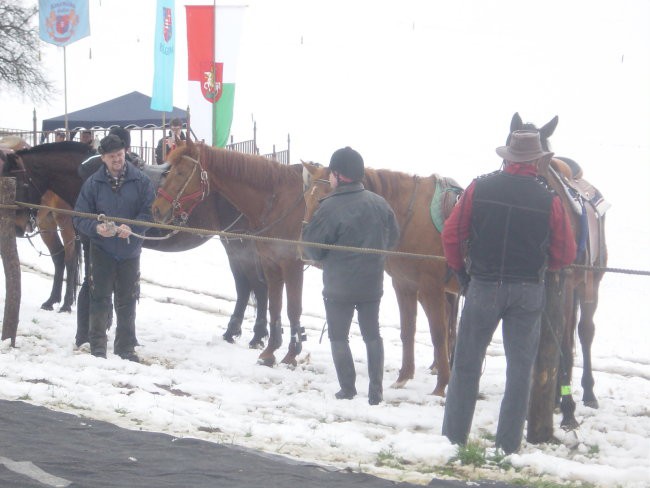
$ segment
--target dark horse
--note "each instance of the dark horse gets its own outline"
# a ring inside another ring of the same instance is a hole
[[[267,347],[259,356],[259,363],[270,366],[275,363],[274,352],[282,345],[282,328],[281,317],[284,287],[287,295],[287,313],[290,323],[291,336],[288,351],[282,361],[286,364],[296,364],[296,356],[301,353],[304,330],[300,324],[302,303],[303,265],[296,245],[279,242],[275,238],[298,240],[305,206],[302,191],[302,165],[283,165],[260,156],[239,153],[188,141],[186,146],[175,149],[168,156],[170,170],[152,207],[154,219],[165,224],[173,218],[174,202],[201,192],[201,188],[207,184],[218,191],[248,218],[251,228],[250,232],[265,238],[254,242],[260,255],[269,290],[270,336]]]
[[[46,144],[7,155],[7,162],[2,169],[2,176],[15,176],[17,180],[17,200],[39,205],[44,194],[49,190],[59,196],[67,204],[73,208],[83,182],[77,172],[80,164],[92,155],[85,144],[67,141],[59,143]],[[224,338],[230,341],[241,333],[241,323],[251,290],[255,294],[257,306],[257,316],[253,338],[250,343],[250,347],[263,347],[263,340],[268,335],[266,314],[268,302],[268,294],[266,284],[259,270],[259,258],[253,246],[246,242],[230,241],[226,242],[222,240],[227,253],[237,290],[237,303]],[[229,226],[246,229],[247,223],[236,209],[217,193],[213,193],[197,205],[187,223],[191,227],[216,230]],[[145,240],[144,247],[155,250],[167,252],[176,252],[192,249],[208,241],[211,237],[181,232],[163,240]],[[157,233],[152,230],[148,235]],[[18,214],[27,214],[26,210]],[[158,167],[159,172],[164,170]]]
[[[70,216],[45,209],[40,209],[35,214],[36,227],[41,238],[48,249],[54,266],[54,275],[52,287],[49,298],[40,306],[45,310],[53,310],[54,304],[61,302],[63,285],[64,273],[67,277],[66,282],[66,289],[59,312],[70,312],[75,299],[75,292],[78,284],[79,252],[79,243]],[[0,138],[0,146],[6,146],[13,152],[31,147],[24,139],[17,136],[5,136]],[[42,197],[41,202],[45,206],[67,210],[72,208],[51,191],[47,191]],[[28,218],[28,214],[22,214],[21,220],[17,222],[18,235],[23,235],[26,228],[32,228],[32,218]]]
[[[426,259],[396,256],[389,256],[386,261],[386,272],[391,276],[400,312],[400,325],[402,345],[402,365],[398,378],[393,387],[401,387],[414,377],[414,349],[418,301],[423,308],[429,323],[429,328],[434,350],[434,365],[437,372],[437,382],[433,395],[444,396],[450,373],[450,353],[455,343],[458,302],[458,285],[456,279],[452,277],[443,256],[441,235],[433,223],[430,209],[432,202],[442,195],[451,197],[449,211],[455,202],[457,193],[453,193],[445,184],[448,180],[437,175],[421,177],[395,171],[366,168],[363,183],[365,188],[384,197],[393,209],[400,227],[401,235],[396,251],[416,254],[440,256],[440,259]],[[331,192],[328,168],[310,163],[303,163],[310,176],[308,188],[305,192],[306,210],[304,221],[309,222],[322,197]]]
[[[581,383],[583,390],[583,402],[587,407],[598,408],[598,402],[593,390],[594,382],[592,368],[591,347],[595,333],[594,315],[597,309],[599,285],[604,273],[600,271],[573,269],[569,268],[560,272],[560,301],[547,296],[547,305],[543,320],[552,320],[556,316],[564,325],[555,330],[563,331],[559,359],[557,386],[563,418],[560,425],[567,430],[577,428],[579,424],[575,417],[575,404],[570,389],[574,359],[573,355],[576,326],[582,348],[583,368]],[[603,201],[598,191],[582,178],[582,171],[575,161],[562,157],[554,157],[546,171],[540,171],[561,199],[570,217],[574,236],[578,245],[578,256],[575,264],[606,267],[607,253],[604,230],[604,211],[602,206],[596,204]],[[543,149],[550,152],[548,138],[553,134],[559,120],[557,116],[539,129],[533,124],[524,122],[516,112],[512,118],[510,131],[525,129],[539,130]],[[536,373],[535,381],[545,381]],[[578,201],[582,202],[582,207],[575,206]],[[559,312],[551,307],[560,307]]]

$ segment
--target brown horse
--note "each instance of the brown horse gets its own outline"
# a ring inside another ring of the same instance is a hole
[[[168,155],[170,170],[152,207],[153,216],[159,222],[168,222],[172,217],[175,203],[188,195],[199,192],[206,182],[225,197],[248,218],[252,233],[259,236],[299,240],[304,206],[302,187],[302,165],[283,165],[260,156],[244,154],[188,141],[187,145],[176,149]],[[290,322],[291,336],[288,352],[281,362],[295,365],[297,355],[301,352],[304,330],[300,324],[302,305],[303,266],[296,246],[269,240],[254,242],[260,255],[269,290],[270,336],[267,347],[259,356],[260,363],[269,366],[275,363],[274,353],[282,344],[282,330],[281,317],[284,287],[287,295],[287,313]]]
[[[399,245],[395,250],[408,253],[440,256],[436,259],[390,256],[386,259],[386,271],[391,276],[399,307],[402,347],[402,365],[398,378],[392,387],[401,387],[414,377],[414,346],[418,301],[422,306],[427,317],[434,350],[434,364],[438,374],[434,395],[444,396],[450,373],[450,353],[455,342],[458,284],[450,275],[443,253],[440,233],[432,221],[430,208],[436,191],[444,191],[440,185],[442,178],[436,175],[421,177],[383,169],[377,170],[366,168],[363,183],[365,188],[384,197],[392,207],[398,221],[401,233]],[[312,163],[302,163],[310,175],[310,185],[305,194],[306,208],[305,221],[309,221],[322,198],[332,190],[329,184],[329,169]]]
[[[78,281],[78,268],[79,264],[78,243],[72,223],[72,218],[68,215],[57,213],[47,209],[39,209],[36,215],[35,223],[40,236],[47,248],[54,265],[54,275],[52,289],[49,297],[40,307],[45,310],[53,310],[54,303],[61,303],[64,271],[67,275],[65,296],[59,312],[70,312],[75,299],[75,293]],[[15,152],[32,147],[25,140],[18,136],[5,136],[0,138],[0,145],[8,147]],[[47,191],[42,197],[41,204],[50,207],[71,210],[70,206],[51,191]],[[23,221],[17,223],[20,229],[27,228],[28,222],[23,214]]]
[[[43,197],[49,190],[58,196],[70,207],[74,206],[82,184],[78,171],[79,165],[93,154],[88,146],[80,143],[67,141],[60,143],[46,144],[7,155],[7,160],[2,169],[1,176],[15,176],[17,180],[17,201],[41,205]],[[266,314],[268,301],[266,284],[262,275],[259,271],[259,259],[252,245],[247,242],[230,241],[224,243],[237,289],[237,302],[228,329],[224,335],[225,340],[230,340],[241,333],[241,320],[252,289],[256,297],[257,315],[253,338],[248,345],[252,347],[263,347],[263,339],[268,335]],[[217,193],[212,193],[203,201],[198,204],[187,222],[188,226],[216,230],[232,225],[239,229],[247,229],[247,222],[236,209]],[[155,250],[167,252],[176,252],[192,249],[208,241],[211,237],[181,232],[163,240],[145,240],[144,247]],[[148,232],[148,236],[161,236],[152,229]],[[26,210],[18,212],[18,217],[29,214]]]
[[[574,359],[575,334],[577,329],[581,345],[583,361],[583,370],[581,382],[583,389],[583,402],[587,407],[598,408],[598,401],[594,393],[594,381],[592,369],[591,347],[595,333],[594,317],[598,303],[598,291],[604,272],[600,271],[568,269],[561,272],[562,286],[562,297],[559,305],[549,305],[561,307],[559,318],[564,325],[557,330],[563,331],[558,370],[558,391],[560,395],[560,407],[563,415],[561,426],[566,429],[574,429],[579,426],[575,416],[575,404],[570,389]],[[572,229],[578,245],[578,257],[575,264],[605,267],[607,262],[607,250],[605,240],[604,225],[605,217],[602,204],[596,209],[597,199],[603,202],[602,197],[596,189],[582,178],[582,171],[576,163],[568,158],[554,157],[551,161],[550,167],[540,171],[561,199],[571,219]],[[550,151],[548,139],[553,133],[559,120],[557,116],[539,129],[532,123],[524,123],[518,113],[514,113],[511,123],[510,131],[525,129],[539,130],[544,151]],[[545,319],[558,315],[556,310],[549,309],[548,303],[556,303],[548,299]],[[583,188],[589,188],[589,197],[585,198],[581,193]]]

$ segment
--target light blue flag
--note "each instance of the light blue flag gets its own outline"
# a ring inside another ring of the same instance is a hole
[[[39,21],[40,25],[39,34],[41,39],[46,42],[60,46],[65,46],[85,37],[90,35],[89,20],[89,13],[88,0],[39,0]]]
[[[176,17],[174,7],[175,0],[157,0],[156,13],[156,28],[154,52],[154,74],[152,95],[151,102],[151,109],[160,111],[169,112],[173,111],[173,90],[174,74]]]

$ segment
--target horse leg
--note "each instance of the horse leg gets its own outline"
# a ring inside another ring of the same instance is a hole
[[[227,329],[223,335],[223,339],[227,342],[234,343],[234,338],[241,336],[242,330],[242,324],[246,307],[247,307],[251,291],[251,286],[246,277],[239,267],[235,265],[231,261],[231,269],[235,283],[237,297],[235,307],[228,324]]]
[[[47,301],[42,304],[41,308],[45,310],[53,310],[53,305],[61,301],[62,286],[65,266],[64,246],[59,237],[57,231],[57,225],[51,213],[46,213],[42,210],[38,212],[37,223],[41,237],[49,252],[54,265],[54,271],[53,284],[50,296]]]
[[[392,282],[398,304],[400,315],[400,337],[402,344],[402,363],[397,380],[390,386],[393,388],[401,388],[405,386],[408,381],[414,377],[415,364],[414,357],[414,348],[417,312],[417,291],[393,278]]]
[[[272,366],[276,363],[274,353],[282,344],[282,328],[281,317],[283,292],[284,282],[282,277],[280,268],[276,265],[267,261],[264,266],[264,270],[268,288],[270,323],[270,334],[267,346],[261,353],[258,359],[258,363],[267,366]]]
[[[580,297],[580,320],[578,324],[578,331],[583,357],[583,372],[581,380],[581,384],[583,388],[583,402],[587,407],[598,409],[599,405],[593,389],[595,382],[593,377],[591,351],[591,348],[595,334],[595,326],[593,318],[598,304],[597,285],[594,286],[596,287],[594,300],[590,303],[586,303],[583,296]]]
[[[565,301],[563,309],[563,315],[565,323],[560,360],[560,367],[558,371],[559,379],[558,384],[560,391],[560,409],[562,413],[561,427],[566,430],[575,430],[579,425],[575,416],[576,405],[571,392],[572,374],[574,362],[574,337],[576,328],[578,303],[577,296],[573,287],[572,278],[568,277],[566,281],[565,290]]]
[[[268,288],[265,281],[259,276],[252,281],[253,292],[256,302],[256,319],[254,327],[254,334],[249,344],[250,349],[260,349],[264,347],[264,339],[269,335],[268,330],[267,309],[268,311]]]
[[[76,234],[72,225],[72,221],[70,217],[66,218],[69,222],[66,227],[62,227],[61,233],[65,243],[65,253],[66,287],[64,300],[59,312],[72,312],[72,305],[75,301],[75,296],[77,287],[79,280],[79,242],[76,237]]]
[[[285,272],[286,280],[287,306],[287,313],[290,323],[291,337],[287,353],[281,362],[285,364],[290,364],[295,366],[297,363],[296,358],[302,351],[302,342],[306,341],[305,329],[300,324],[300,320],[302,312],[303,265],[301,261],[297,260],[288,265]]]
[[[450,369],[448,339],[448,332],[447,311],[446,307],[447,303],[445,293],[443,289],[432,287],[426,287],[426,291],[419,294],[420,300],[428,320],[430,332],[434,350],[434,362],[437,368],[437,380],[433,395],[444,397],[446,385],[449,383]]]

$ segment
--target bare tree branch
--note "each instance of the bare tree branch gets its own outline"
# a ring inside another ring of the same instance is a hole
[[[44,101],[54,89],[54,85],[45,75],[39,56],[39,45],[38,26],[34,24],[34,17],[38,21],[37,14],[39,9],[35,6],[24,8],[19,0],[0,0],[0,87],[5,87],[15,92],[29,96],[36,102]]]

